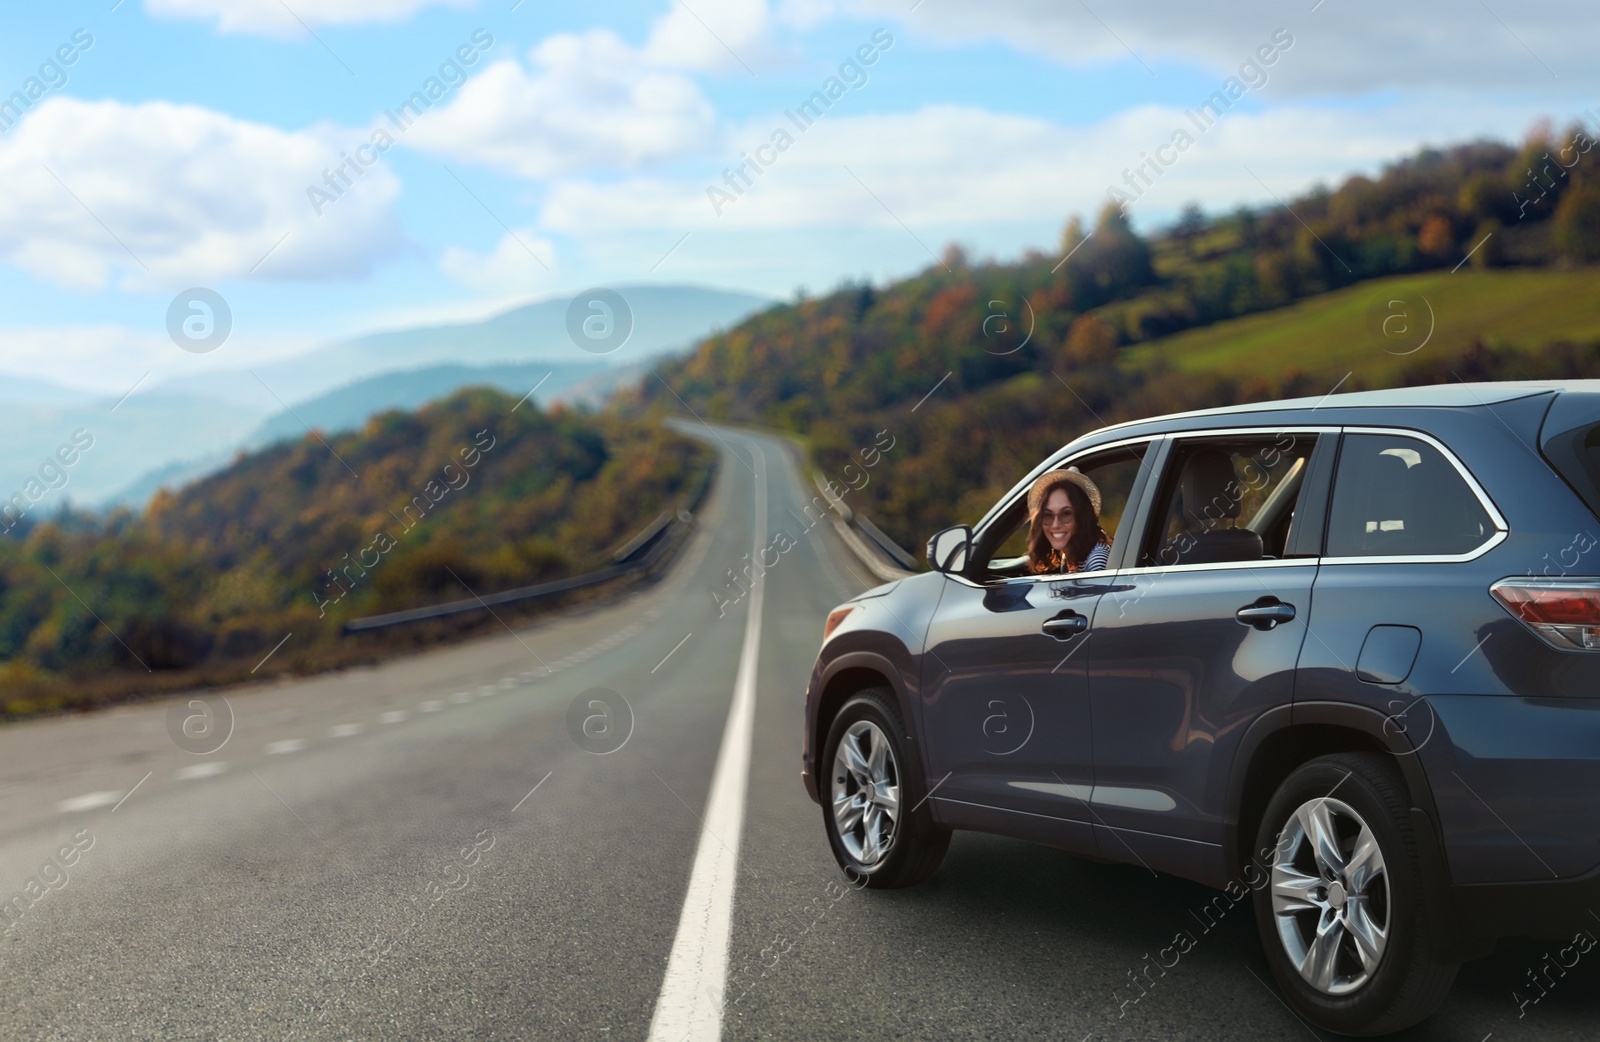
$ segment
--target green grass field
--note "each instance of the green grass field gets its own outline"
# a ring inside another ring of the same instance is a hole
[[[1144,343],[1124,350],[1122,364],[1132,369],[1147,367],[1159,357],[1183,372],[1212,372],[1241,377],[1263,372],[1277,374],[1292,366],[1312,375],[1357,372],[1371,387],[1395,382],[1403,369],[1422,360],[1458,354],[1478,338],[1490,346],[1533,347],[1561,340],[1600,341],[1600,268],[1571,271],[1463,271],[1456,273],[1432,273],[1380,279],[1311,298],[1277,310],[1255,314]],[[1433,313],[1434,334],[1420,350],[1401,355],[1421,341],[1388,341],[1368,328],[1375,308],[1380,326],[1391,300],[1407,300],[1426,325],[1429,304]]]

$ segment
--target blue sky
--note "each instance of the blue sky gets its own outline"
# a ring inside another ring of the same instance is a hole
[[[949,241],[983,257],[1052,250],[1067,216],[1097,210],[1112,185],[1281,29],[1293,38],[1244,97],[1134,204],[1136,223],[1159,226],[1192,199],[1212,210],[1269,202],[1431,145],[1486,135],[1517,140],[1538,117],[1569,121],[1600,100],[1588,46],[1600,14],[1576,3],[1366,2],[1189,4],[1000,0],[977,6],[950,1],[685,0],[559,5],[533,0],[121,0],[12,6],[0,44],[0,93],[19,91],[80,29],[94,38],[0,141],[0,371],[108,393],[205,368],[239,368],[375,328],[486,315],[516,303],[599,285],[682,281],[787,296],[801,286],[818,293],[848,276],[887,280],[922,268]],[[318,216],[306,191],[463,45],[475,53],[463,77]],[[863,45],[875,52],[864,82],[844,95],[720,213],[706,193]],[[232,307],[235,329],[224,349],[202,357],[176,350],[165,332],[168,302],[192,285],[216,289]]]

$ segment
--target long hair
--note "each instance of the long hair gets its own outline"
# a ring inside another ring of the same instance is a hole
[[[1029,570],[1035,574],[1077,570],[1078,565],[1085,560],[1096,545],[1103,542],[1109,545],[1112,539],[1103,529],[1086,492],[1078,485],[1070,481],[1063,480],[1048,486],[1040,500],[1040,509],[1030,518],[1030,529],[1027,543]],[[1056,488],[1065,489],[1074,515],[1074,529],[1064,553],[1056,552],[1044,532],[1042,518],[1046,503]]]

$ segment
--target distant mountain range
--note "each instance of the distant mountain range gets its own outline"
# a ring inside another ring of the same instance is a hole
[[[383,332],[325,346],[294,358],[245,371],[213,373],[167,381],[120,403],[35,379],[0,375],[0,501],[22,489],[48,456],[78,428],[88,428],[96,442],[66,473],[68,483],[41,498],[35,509],[51,512],[66,498],[86,506],[141,505],[162,486],[177,487],[226,466],[238,452],[257,449],[280,439],[302,437],[309,426],[326,434],[358,428],[371,415],[390,408],[412,409],[466,386],[489,385],[520,396],[538,388],[532,398],[544,407],[558,400],[596,402],[621,383],[636,378],[655,357],[689,348],[716,329],[729,327],[772,302],[765,297],[689,286],[617,287],[632,313],[632,332],[622,347],[607,356],[582,351],[566,331],[570,297],[533,302],[481,321]]]
[[[360,428],[371,415],[390,409],[412,410],[467,386],[490,386],[519,396],[528,395],[543,406],[560,400],[589,402],[604,396],[616,383],[638,374],[638,367],[614,367],[598,364],[529,363],[482,366],[444,365],[386,373],[330,391],[268,417],[240,441],[208,457],[179,460],[143,474],[108,498],[105,504],[142,505],[161,487],[177,488],[224,468],[241,452],[254,451],[279,441],[298,439],[313,430],[325,436]]]
[[[628,365],[689,348],[716,329],[727,328],[772,303],[769,298],[699,287],[654,285],[617,288],[632,313],[632,330],[626,342],[612,354],[596,355],[579,348],[567,331],[567,314],[572,298],[564,297],[531,303],[475,323],[449,324],[381,332],[326,346],[284,361],[255,367],[253,372],[220,372],[173,380],[161,385],[167,391],[229,401],[253,408],[276,406],[262,384],[289,405],[382,373],[442,364],[477,366],[501,363],[548,362],[570,364]]]

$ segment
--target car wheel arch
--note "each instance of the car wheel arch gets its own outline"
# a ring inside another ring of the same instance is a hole
[[[1317,757],[1338,752],[1375,752],[1390,755],[1401,771],[1412,807],[1422,811],[1421,820],[1430,835],[1418,839],[1433,851],[1442,850],[1435,824],[1438,820],[1430,784],[1410,742],[1390,725],[1390,718],[1370,707],[1338,702],[1304,702],[1272,708],[1257,718],[1242,738],[1229,777],[1225,809],[1224,850],[1228,879],[1236,879],[1252,859],[1251,843],[1276,787],[1299,765]],[[1440,872],[1447,872],[1441,858],[1427,858]]]
[[[811,747],[816,758],[822,755],[821,748],[833,720],[840,708],[856,693],[873,687],[884,687],[892,692],[908,733],[904,736],[918,772],[923,770],[916,724],[911,712],[910,700],[904,685],[900,669],[887,657],[873,651],[854,651],[842,654],[829,663],[819,685],[820,691],[812,724],[813,729]]]

